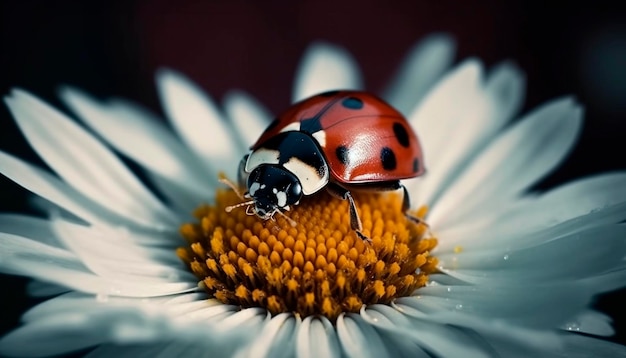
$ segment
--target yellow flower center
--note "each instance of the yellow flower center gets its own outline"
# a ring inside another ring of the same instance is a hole
[[[391,193],[359,193],[354,196],[363,226],[363,233],[373,241],[367,242],[360,239],[350,227],[348,203],[324,193],[305,198],[285,214],[295,221],[295,227],[278,214],[272,220],[263,220],[253,215],[247,215],[245,208],[236,209],[229,213],[224,208],[241,201],[233,191],[218,190],[215,206],[200,206],[194,214],[199,221],[182,225],[180,231],[190,246],[177,249],[177,254],[200,280],[199,285],[221,302],[245,307],[263,307],[273,314],[292,312],[301,316],[323,315],[334,321],[341,312],[358,312],[364,304],[389,303],[395,298],[409,295],[416,289],[425,285],[429,274],[436,270],[437,259],[429,254],[437,243],[436,238],[428,237],[426,224],[409,221],[401,210],[401,196]],[[424,207],[411,215],[422,218],[428,210]]]

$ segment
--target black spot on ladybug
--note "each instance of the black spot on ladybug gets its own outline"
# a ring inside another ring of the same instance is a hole
[[[410,143],[409,140],[409,136],[407,131],[403,125],[401,123],[395,122],[393,125],[393,130],[397,140],[403,147],[408,147]]]
[[[330,90],[332,91],[327,91],[319,94],[319,96],[327,97],[331,97],[334,96],[340,92],[339,90]]]
[[[337,147],[335,151],[335,153],[340,162],[345,165],[348,163],[348,149],[346,146],[340,145],[342,146]]]
[[[383,147],[381,151],[380,158],[384,169],[390,171],[395,169],[397,165],[396,157],[392,149],[388,147]]]
[[[363,108],[363,102],[361,99],[354,97],[347,97],[349,98],[345,98],[342,102],[342,105],[346,108],[353,109],[355,110]]]
[[[418,173],[420,169],[420,165],[419,160],[418,158],[415,158],[413,162],[413,172]]]

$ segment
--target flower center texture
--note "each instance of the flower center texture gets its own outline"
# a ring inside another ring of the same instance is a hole
[[[292,312],[302,317],[313,315],[324,315],[333,322],[343,312],[358,312],[364,304],[389,303],[395,298],[409,295],[427,283],[428,275],[436,271],[437,259],[429,253],[437,245],[437,239],[430,237],[426,224],[409,221],[401,210],[401,196],[394,193],[356,193],[355,198],[365,234],[372,242],[365,242],[351,230],[348,203],[324,193],[305,198],[285,214],[295,222],[295,226],[279,214],[269,221],[247,214],[244,207],[227,212],[224,208],[242,201],[232,190],[218,190],[215,205],[199,207],[193,214],[199,221],[182,225],[180,231],[190,246],[178,248],[177,254],[200,280],[199,285],[221,302],[242,307],[263,307],[273,314]],[[427,209],[423,207],[410,214],[423,219]]]

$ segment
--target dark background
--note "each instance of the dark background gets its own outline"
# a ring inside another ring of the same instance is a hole
[[[308,44],[320,38],[346,47],[361,64],[368,90],[378,91],[393,73],[405,52],[415,41],[432,32],[441,31],[452,34],[458,42],[457,59],[478,55],[489,67],[504,59],[514,59],[527,74],[527,110],[557,96],[573,94],[586,106],[586,120],[583,134],[575,150],[561,167],[538,186],[541,190],[577,177],[626,167],[626,13],[599,2],[569,2],[566,6],[537,1],[485,1],[475,2],[440,0],[432,1],[292,1],[158,1],[89,1],[0,1],[0,93],[5,94],[14,86],[22,87],[59,106],[54,93],[60,84],[71,84],[99,96],[123,96],[160,111],[152,76],[156,69],[165,65],[187,74],[218,100],[230,88],[241,88],[251,93],[275,113],[289,104],[293,76],[299,59]],[[17,325],[20,314],[33,303],[24,295],[25,280],[0,275],[0,334]],[[40,163],[12,121],[6,107],[0,107],[0,149]],[[5,178],[0,176],[0,211],[28,212],[26,192]],[[601,297],[597,307],[614,317],[618,333],[612,340],[626,344],[626,317],[618,313],[626,296],[626,290]]]

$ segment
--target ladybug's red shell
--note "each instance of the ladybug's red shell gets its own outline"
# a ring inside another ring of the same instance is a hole
[[[310,134],[316,140],[325,156],[333,179],[339,183],[350,184],[399,180],[419,176],[424,172],[421,147],[418,138],[403,115],[381,100],[370,94],[357,91],[333,91],[320,94],[295,104],[275,120],[265,131],[252,147],[253,151],[259,148],[268,140],[282,132],[298,131]]]

